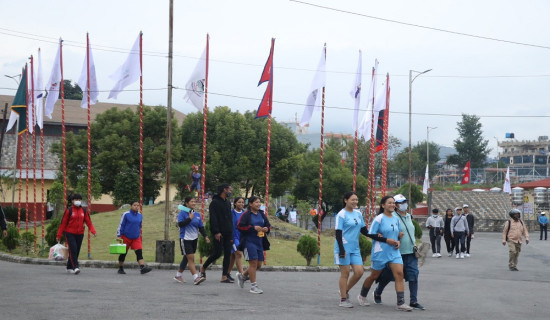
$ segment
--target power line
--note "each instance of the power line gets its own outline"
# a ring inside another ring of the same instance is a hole
[[[538,48],[543,49],[550,49],[550,47],[546,46],[527,43],[519,42],[491,37],[472,34],[438,28],[421,25],[390,19],[378,17],[373,16],[360,13],[316,4],[297,0],[289,0],[290,2],[294,2],[310,6],[333,11],[354,15],[377,20],[398,24],[409,26],[452,34],[480,39],[500,42],[518,45]]]

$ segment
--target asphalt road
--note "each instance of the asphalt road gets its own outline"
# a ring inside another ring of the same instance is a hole
[[[117,275],[115,269],[84,268],[79,276],[67,274],[62,266],[20,264],[0,261],[0,319],[197,319],[327,319],[367,317],[373,319],[549,319],[550,287],[550,241],[538,241],[538,234],[532,234],[532,243],[523,246],[518,265],[520,272],[512,272],[507,269],[508,251],[500,242],[500,233],[478,233],[472,243],[472,257],[463,260],[452,257],[433,258],[429,256],[420,271],[419,300],[428,310],[406,313],[395,310],[395,291],[390,284],[383,295],[383,304],[359,307],[355,298],[360,290],[359,283],[351,292],[353,309],[338,308],[339,297],[337,284],[339,272],[260,272],[257,283],[265,292],[260,295],[248,293],[249,283],[242,290],[235,284],[220,284],[220,271],[208,271],[206,282],[198,286],[192,284],[189,272],[185,273],[186,284],[178,284],[172,280],[175,271],[157,269],[146,275],[140,275],[136,269],[127,270],[128,275]],[[405,294],[408,303],[408,288]]]

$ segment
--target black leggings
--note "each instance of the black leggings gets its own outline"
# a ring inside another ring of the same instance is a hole
[[[223,256],[223,265],[222,274],[225,275],[229,267],[232,246],[233,244],[231,237],[227,236],[227,237],[222,236],[219,242],[214,239],[213,244],[213,252],[208,258],[203,265],[203,269],[207,269],[210,264],[217,260],[221,256],[223,251],[224,258]]]
[[[136,251],[135,249],[136,258],[137,256],[137,261],[142,260],[143,258],[142,253],[142,249],[137,249]],[[124,262],[127,254],[128,253],[119,255],[119,257],[118,261],[120,262]]]
[[[66,268],[73,270],[79,267],[78,257],[80,252],[81,246],[84,236],[84,234],[76,234],[65,232],[66,241],[68,246],[69,251],[69,255]]]

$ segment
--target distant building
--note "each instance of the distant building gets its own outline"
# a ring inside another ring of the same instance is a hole
[[[550,151],[550,141],[548,136],[539,136],[538,140],[509,140],[499,141],[499,160],[507,165],[514,168],[519,176],[531,175],[534,176],[550,176],[550,163],[549,159]]]

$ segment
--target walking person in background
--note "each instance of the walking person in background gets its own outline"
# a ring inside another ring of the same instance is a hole
[[[509,271],[519,271],[517,268],[518,258],[521,250],[522,240],[523,235],[526,240],[526,244],[529,244],[529,233],[524,223],[520,218],[521,212],[517,209],[513,209],[508,213],[512,219],[510,219],[505,223],[502,235],[502,244],[505,245],[508,243],[509,249]]]
[[[0,228],[2,231],[3,237],[7,237],[7,223],[5,218],[5,214],[3,210],[1,204],[0,206]]]
[[[198,285],[204,281],[205,279],[200,276],[196,269],[194,257],[197,247],[199,232],[205,239],[206,243],[210,243],[210,241],[205,230],[200,214],[196,213],[194,210],[196,203],[195,198],[191,196],[187,196],[184,200],[182,205],[178,205],[179,213],[177,219],[180,230],[180,247],[183,257],[175,277],[174,280],[180,283],[184,283],[183,276],[183,272],[187,265],[193,278],[194,285]]]
[[[249,261],[249,266],[243,274],[238,274],[238,284],[242,289],[244,285],[245,277],[249,277],[251,284],[250,293],[260,294],[264,291],[257,286],[257,272],[261,267],[261,265],[264,260],[264,240],[266,235],[270,230],[270,224],[268,219],[260,208],[262,205],[259,197],[253,196],[248,199],[248,210],[241,215],[238,225],[241,237],[241,246],[244,250],[245,260]]]
[[[456,215],[452,218],[451,223],[451,236],[454,240],[455,249],[456,253],[456,258],[464,259],[465,245],[465,236],[469,233],[468,224],[466,219],[462,213],[462,208],[455,208]],[[460,245],[460,251],[459,248],[459,243]]]
[[[441,257],[440,251],[441,245],[441,236],[443,235],[444,225],[443,219],[439,215],[439,211],[437,208],[432,210],[432,216],[428,217],[427,222],[426,220],[426,225],[429,230],[429,235],[433,253],[432,257],[437,257],[437,258]]]
[[[474,226],[475,218],[472,213],[469,212],[469,208],[468,204],[464,204],[463,207],[464,215],[467,221],[468,225],[469,232],[467,236],[466,237],[466,250],[465,257],[470,257],[470,245],[471,241],[474,237]]]
[[[453,210],[449,208],[447,208],[445,216],[443,220],[444,220],[444,238],[446,245],[448,256],[449,257],[451,257],[454,249],[454,240],[451,236],[451,224],[450,224],[453,217]]]
[[[380,242],[386,243],[393,247],[399,247],[399,241],[378,236],[378,234],[369,234],[361,214],[356,208],[359,201],[356,192],[347,192],[343,197],[343,202],[344,208],[336,215],[334,253],[335,264],[339,266],[340,270],[339,287],[341,298],[339,306],[349,308],[354,307],[349,300],[349,291],[361,278],[364,270],[363,265],[363,261],[360,250],[359,241],[360,234]],[[350,271],[350,266],[353,271],[353,275],[349,279]],[[368,304],[366,300],[361,300],[364,306]]]
[[[79,263],[78,259],[80,252],[81,246],[84,236],[84,223],[88,227],[91,233],[96,237],[96,231],[92,223],[89,212],[81,206],[82,202],[82,196],[79,194],[73,194],[69,199],[70,206],[66,209],[59,227],[56,238],[58,243],[64,234],[69,251],[69,255],[66,268],[68,273],[76,274],[80,273]]]
[[[132,248],[135,252],[137,261],[139,265],[141,274],[145,274],[153,270],[145,264],[142,251],[142,236],[141,236],[143,216],[139,211],[140,207],[139,201],[132,201],[130,210],[122,214],[117,232],[117,239],[121,240],[127,246],[126,253],[119,255],[119,267],[118,274],[127,274],[124,270],[124,262],[128,251]]]
[[[238,229],[238,222],[241,216],[244,212],[245,201],[243,197],[236,197],[233,203],[232,216],[234,229],[233,230],[233,237],[234,241],[228,270],[227,271],[227,279],[232,282],[235,280],[231,276],[231,272],[235,263],[237,267],[237,278],[239,274],[243,274],[242,253],[242,248],[240,248],[240,233]]]
[[[540,225],[540,240],[542,240],[543,238],[543,234],[544,232],[544,240],[547,240],[547,235],[548,221],[549,221],[547,216],[545,212],[542,212],[538,220],[538,221]]]

